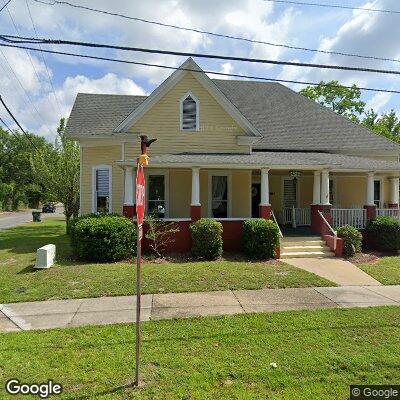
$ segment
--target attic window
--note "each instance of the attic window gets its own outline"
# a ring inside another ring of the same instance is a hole
[[[190,91],[183,96],[181,100],[180,121],[180,126],[181,130],[190,131],[199,131],[199,101]]]

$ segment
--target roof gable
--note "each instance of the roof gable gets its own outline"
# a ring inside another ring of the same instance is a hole
[[[115,132],[126,132],[145,114],[159,101],[163,98],[165,94],[175,86],[187,73],[191,73],[196,79],[210,94],[221,106],[238,124],[248,136],[262,137],[260,133],[237,108],[221,91],[217,86],[190,57],[172,74],[159,86],[136,108],[116,127]]]

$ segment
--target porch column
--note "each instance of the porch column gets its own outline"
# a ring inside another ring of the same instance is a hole
[[[390,199],[389,208],[399,208],[399,178],[394,177],[389,179],[390,181]]]
[[[366,210],[367,214],[367,218],[368,220],[376,218],[376,206],[374,202],[374,172],[368,172],[367,177],[367,190],[366,197],[367,197],[365,206],[364,207]]]
[[[313,233],[320,234],[321,232],[321,219],[318,211],[322,211],[321,200],[321,171],[314,171],[313,195],[313,202],[311,206],[311,230]]]
[[[259,206],[260,210],[259,215],[260,213],[260,218],[269,219],[271,218],[271,206],[269,198],[269,169],[267,168],[262,168],[261,171],[261,201]]]
[[[329,171],[327,170],[323,170],[321,176],[321,204],[325,206],[326,205],[330,206],[329,191]]]
[[[123,214],[125,217],[132,218],[135,214],[135,179],[132,166],[125,166],[124,171],[124,195]]]
[[[201,214],[200,191],[200,168],[198,167],[193,167],[192,170],[192,182],[191,205],[191,217],[192,221],[195,221],[201,218]]]

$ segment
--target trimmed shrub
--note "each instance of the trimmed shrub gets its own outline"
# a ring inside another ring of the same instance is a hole
[[[279,245],[279,230],[277,225],[272,220],[258,219],[253,220],[248,220],[243,224],[242,239],[242,248],[247,257],[254,259],[267,259],[274,258],[276,249]]]
[[[400,250],[400,221],[394,218],[382,216],[368,222],[366,227],[366,231],[367,241],[368,245],[382,251],[395,251]]]
[[[201,219],[191,224],[190,228],[192,239],[192,252],[193,256],[199,259],[214,260],[221,256],[223,252],[223,241],[222,236],[223,228],[221,223],[212,219],[202,218]]]
[[[133,222],[126,218],[121,216],[104,215],[98,216],[91,215],[80,219],[70,226],[71,238],[71,245],[75,253],[79,259],[87,261],[102,262],[111,262],[120,261],[132,257],[135,253],[136,247],[136,227]]]
[[[350,257],[357,253],[361,252],[363,237],[360,231],[353,227],[348,225],[346,225],[338,229],[337,233],[339,238],[343,238],[343,252],[344,256]]]

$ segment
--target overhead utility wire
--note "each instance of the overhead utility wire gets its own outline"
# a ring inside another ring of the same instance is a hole
[[[219,76],[242,78],[272,82],[289,83],[305,85],[311,85],[316,86],[321,85],[321,83],[290,80],[271,78],[240,74],[228,73],[205,70],[200,71],[196,69],[186,68],[141,62],[104,57],[65,52],[40,49],[32,47],[20,46],[9,44],[0,43],[0,47],[8,47],[25,49],[44,52],[52,54],[71,56],[75,57],[122,63],[152,67],[173,70],[182,70],[192,72],[203,72],[207,74],[213,74]],[[382,89],[362,87],[357,87],[361,90],[387,93],[400,94],[400,91],[387,89]],[[337,85],[333,85],[329,84],[329,86],[338,87],[352,88],[351,86]],[[328,84],[322,84],[322,86],[328,86]]]
[[[6,8],[6,7],[11,1],[12,0],[7,0],[9,1],[5,1],[7,2],[1,7],[0,12],[5,8]]]
[[[262,0],[268,2],[273,2],[286,4],[311,6],[342,9],[353,10],[366,11],[386,13],[393,14],[400,14],[400,11],[398,10],[378,9],[366,7],[357,7],[335,4],[323,3],[305,2],[301,1],[285,0]]]
[[[7,106],[3,99],[1,95],[0,96],[0,101],[6,110],[7,112],[19,128],[22,132],[24,134],[35,149],[35,150],[39,152],[39,150],[35,144],[32,140],[28,133],[24,130],[18,121]]]
[[[44,56],[42,52],[41,54],[40,52],[43,63],[44,63],[47,76],[49,82],[53,93],[58,110],[60,117],[61,118],[62,118],[62,114],[60,104],[54,87],[52,78],[49,72],[49,70]],[[35,34],[37,38],[39,37],[31,12],[28,2],[28,0],[25,0],[28,12]],[[39,43],[39,47],[40,49],[40,45]]]
[[[66,1],[54,1],[50,3],[40,0],[34,0],[35,2],[52,6],[57,5],[64,5],[76,8],[103,14],[140,22],[186,31],[222,38],[241,41],[256,44],[260,44],[277,47],[281,47],[289,49],[318,53],[328,54],[366,59],[395,62],[400,63],[400,59],[396,59],[351,53],[339,51],[332,51],[282,44],[252,39],[202,30],[194,28],[180,26],[142,18],[129,16],[124,14],[112,12],[95,8],[85,6],[71,3]]]
[[[38,39],[34,38],[0,34],[0,40],[10,43],[21,44],[27,43],[32,44],[48,44],[69,45],[93,48],[102,48],[138,52],[152,54],[157,54],[214,59],[255,63],[275,65],[284,65],[324,69],[329,69],[349,71],[366,72],[396,75],[400,75],[400,71],[394,70],[387,70],[371,68],[358,67],[327,64],[320,64],[300,62],[284,61],[243,57],[228,56],[222,55],[202,53],[186,52],[166,50],[123,46],[105,44],[88,42],[84,42],[56,39]]]

